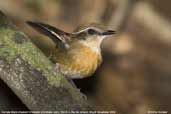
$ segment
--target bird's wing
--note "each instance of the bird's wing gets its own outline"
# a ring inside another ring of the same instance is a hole
[[[53,40],[59,48],[60,47],[67,49],[69,48],[69,44],[66,42],[70,40],[70,33],[67,33],[50,25],[43,23],[39,22],[35,22],[27,21],[28,26],[29,25],[41,33],[47,36]]]

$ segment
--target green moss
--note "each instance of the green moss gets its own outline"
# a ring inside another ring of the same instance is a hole
[[[50,85],[57,87],[61,86],[68,89],[74,98],[75,99],[80,100],[81,98],[79,91],[75,91],[75,90],[65,79],[62,74],[61,74],[54,72],[54,64],[53,64],[49,61],[47,57],[45,57],[43,53],[30,42],[28,38],[28,40],[24,40],[22,43],[18,43],[14,40],[17,39],[14,37],[18,37],[19,34],[24,35],[21,32],[13,30],[9,28],[0,28],[0,56],[2,56],[6,58],[9,63],[11,61],[18,56],[21,56],[23,60],[28,61],[31,66],[37,70],[41,71],[43,74],[47,79]],[[23,37],[25,38],[27,36],[23,36],[22,39]],[[17,40],[19,40],[18,38]]]
[[[32,66],[43,73],[46,77],[48,81],[51,85],[59,86],[62,79],[64,79],[65,78],[61,75],[57,77],[55,73],[51,71],[53,71],[53,67],[54,65],[48,60],[47,59],[39,49],[35,47],[32,43],[28,41],[24,42],[21,44],[17,44],[14,39],[15,39],[16,34],[23,34],[20,32],[5,28],[0,28],[0,44],[2,45],[0,49],[0,55],[5,57],[9,62],[15,58],[19,55]]]

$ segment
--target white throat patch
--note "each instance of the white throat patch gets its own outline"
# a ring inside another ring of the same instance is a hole
[[[91,38],[86,41],[81,41],[79,42],[86,46],[90,48],[91,50],[92,48],[92,52],[93,51],[96,53],[100,53],[101,51],[101,50],[100,46],[104,38],[100,37],[95,38],[97,39]]]

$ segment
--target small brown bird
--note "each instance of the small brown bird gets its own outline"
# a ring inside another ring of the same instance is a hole
[[[68,33],[54,27],[50,25],[39,22],[32,22],[28,21],[27,24],[36,29],[36,30],[52,39],[56,44],[56,48],[52,51],[52,55],[51,59],[57,66],[63,74],[69,78],[73,79],[78,78],[85,78],[91,76],[102,62],[101,50],[100,46],[104,38],[108,37],[107,36],[115,34],[115,31],[111,30],[104,30],[100,28],[93,25],[91,25],[85,28],[81,28],[76,31],[72,33]]]

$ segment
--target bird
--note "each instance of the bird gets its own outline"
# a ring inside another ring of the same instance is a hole
[[[114,35],[116,31],[112,30],[107,30],[101,27],[100,27],[96,24],[88,24],[88,26],[83,26],[79,27],[74,31],[70,33],[57,28],[51,25],[42,22],[38,22],[28,21],[26,23],[40,33],[44,35],[49,37],[55,44],[56,45],[52,52],[50,59],[52,62],[56,64],[56,66],[57,70],[61,72],[62,74],[68,78],[73,79],[80,79],[92,76],[95,72],[97,68],[101,65],[102,61],[102,57],[101,46],[103,40],[109,36]]]

